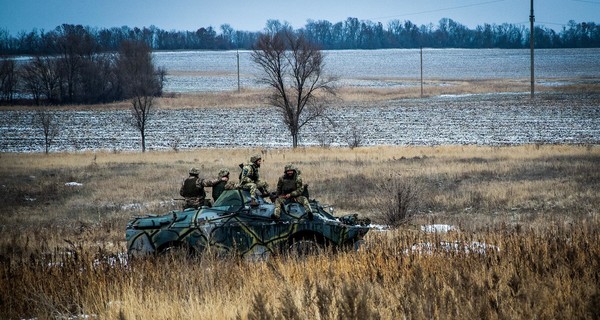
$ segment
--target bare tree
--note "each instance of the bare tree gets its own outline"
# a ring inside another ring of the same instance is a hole
[[[125,91],[125,95],[132,98],[132,110],[133,124],[139,131],[141,135],[141,140],[142,152],[146,151],[146,132],[149,121],[153,112],[154,97],[161,94],[165,73],[164,69],[156,69],[152,61],[151,50],[144,42],[138,41],[126,41],[122,44],[117,63],[121,82]]]
[[[15,93],[18,80],[17,73],[16,63],[14,59],[8,59],[2,58],[0,61],[0,102],[6,102],[11,103],[14,98],[14,93]]]
[[[333,86],[334,78],[325,79],[323,74],[324,64],[324,57],[320,49],[305,39],[302,34],[298,35],[287,29],[279,32],[261,35],[254,47],[252,55],[253,61],[264,70],[264,74],[259,80],[269,86],[271,90],[268,100],[269,104],[280,111],[282,118],[292,137],[292,144],[295,149],[298,145],[298,139],[301,128],[310,121],[325,115],[327,98],[336,94]]]
[[[61,97],[69,102],[75,102],[81,94],[81,71],[85,64],[93,59],[93,57],[99,53],[100,48],[90,29],[81,25],[63,24],[55,29],[58,35],[54,44],[56,50],[59,54],[59,62],[66,91]]]
[[[25,91],[31,94],[35,101],[38,105],[42,104],[42,100],[51,103],[59,102],[60,98],[60,68],[57,62],[57,60],[51,57],[42,57],[38,56],[23,66],[23,80],[25,87]]]
[[[141,135],[141,140],[142,152],[145,152],[146,148],[146,131],[147,127],[153,107],[153,96],[143,95],[137,95],[132,98],[132,107],[133,125],[138,129]]]
[[[59,131],[59,124],[56,116],[51,112],[43,110],[39,110],[34,115],[32,123],[34,127],[42,130],[44,137],[45,154],[49,154],[49,149],[53,142]]]

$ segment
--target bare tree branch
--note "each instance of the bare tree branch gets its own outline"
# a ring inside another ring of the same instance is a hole
[[[267,98],[270,105],[278,109],[284,122],[291,134],[293,147],[297,147],[298,143],[299,133],[303,126],[317,118],[325,116],[327,109],[327,96],[335,95],[335,89],[332,85],[335,79],[323,79],[324,60],[322,52],[314,45],[307,41],[302,34],[298,35],[287,29],[278,32],[260,36],[251,55],[255,63],[263,69],[264,73],[258,80],[268,85],[272,90]]]
[[[128,95],[132,97],[132,115],[133,125],[137,128],[141,135],[141,140],[142,152],[146,151],[146,132],[147,126],[153,112],[154,97],[161,94],[165,74],[164,70],[155,68],[152,59],[150,48],[144,42],[124,42],[122,45],[118,62],[121,72],[120,78]]]
[[[56,116],[52,112],[41,110],[37,111],[33,118],[32,122],[33,126],[43,131],[44,139],[45,153],[48,154],[49,153],[49,149],[53,142],[59,131],[59,124]]]

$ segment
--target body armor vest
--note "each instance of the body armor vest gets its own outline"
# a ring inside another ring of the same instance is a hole
[[[297,189],[296,185],[296,181],[295,177],[291,179],[289,179],[285,178],[281,180],[283,181],[281,190],[283,194],[288,194],[296,190]]]
[[[214,201],[216,201],[220,195],[225,189],[225,186],[227,182],[222,180],[212,186],[212,196]]]
[[[186,197],[197,197],[204,198],[206,195],[204,189],[205,188],[197,188],[196,183],[199,178],[197,177],[188,177],[184,182],[183,188],[181,196]]]

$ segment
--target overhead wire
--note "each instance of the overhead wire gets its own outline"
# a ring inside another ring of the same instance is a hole
[[[387,19],[415,15],[452,10],[485,5],[507,1],[505,0],[490,0],[492,1],[487,1],[457,6],[435,9],[409,13],[395,15],[375,17],[373,18],[367,18],[367,20]],[[536,21],[538,24],[547,25],[565,26],[565,23],[550,22],[540,21]],[[580,2],[596,4],[600,4],[600,1],[584,0],[570,0],[576,2]],[[517,25],[528,25],[530,21],[522,21],[524,22],[511,23]]]
[[[573,0],[571,1],[580,2],[589,3],[596,4],[600,4],[600,1],[583,0]]]
[[[488,1],[471,4],[464,5],[444,8],[428,10],[425,11],[409,13],[396,15],[376,17],[373,18],[369,18],[366,20],[384,19],[394,18],[398,17],[423,14],[443,11],[452,10],[470,7],[486,5],[488,4],[506,1],[507,0],[491,0],[493,1]]]

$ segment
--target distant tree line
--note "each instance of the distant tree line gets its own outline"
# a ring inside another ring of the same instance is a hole
[[[344,21],[333,23],[326,20],[313,21],[309,20],[303,28],[295,30],[286,22],[275,20],[267,20],[265,31],[275,32],[287,29],[303,34],[305,38],[323,49],[368,49],[429,47],[434,48],[529,48],[529,28],[518,24],[486,24],[470,29],[456,21],[446,18],[441,19],[436,26],[432,24],[418,26],[410,21],[390,20],[385,27],[381,22],[374,22],[350,17]],[[15,36],[10,35],[6,30],[0,30],[0,55],[21,55],[50,54],[55,53],[57,39],[62,38],[67,30],[76,29],[81,36],[85,37],[88,45],[94,44],[99,52],[116,52],[123,41],[142,41],[154,50],[178,50],[182,49],[201,50],[217,50],[252,49],[262,32],[235,31],[229,24],[222,24],[218,33],[213,27],[203,27],[193,31],[167,31],[153,26],[141,28],[132,28],[125,26],[119,28],[101,29],[70,25],[63,25],[47,32],[35,29],[30,32],[22,32]],[[534,43],[537,48],[565,48],[600,47],[600,26],[592,22],[579,22],[571,21],[560,32],[544,27],[536,26],[534,30]]]
[[[72,25],[62,25],[44,36],[44,49],[34,54],[32,58],[22,62],[9,58],[0,58],[0,103],[6,104],[21,100],[28,100],[37,105],[46,104],[91,104],[124,100],[139,96],[142,89],[145,96],[161,96],[166,71],[155,67],[151,60],[151,49],[145,42],[124,38],[114,51],[108,51],[99,43],[97,38],[84,27]],[[143,88],[137,83],[131,79],[144,79]]]
[[[221,25],[219,33],[211,27],[191,31],[166,31],[153,26],[143,29],[126,27],[106,29],[96,29],[79,25],[64,24],[48,32],[34,30],[28,33],[23,32],[14,37],[4,30],[0,30],[0,104],[13,103],[15,99],[27,98],[37,104],[98,103],[129,99],[132,95],[129,85],[131,76],[122,52],[124,43],[137,43],[140,50],[175,50],[182,49],[205,50],[253,49],[262,34],[291,33],[298,35],[319,49],[364,49],[429,47],[436,48],[529,48],[529,29],[521,25],[507,24],[485,24],[472,30],[448,18],[441,19],[435,28],[432,24],[418,26],[409,21],[391,20],[385,29],[382,23],[348,18],[344,21],[333,24],[325,20],[315,21],[310,20],[303,28],[295,30],[286,22],[268,20],[263,32],[236,31],[228,24]],[[600,27],[593,23],[577,23],[572,21],[558,33],[551,29],[535,27],[534,40],[536,48],[590,47],[600,47]],[[150,66],[156,80],[151,89],[154,96],[161,94],[165,71]],[[30,55],[30,59],[20,62],[10,56],[23,54]]]

